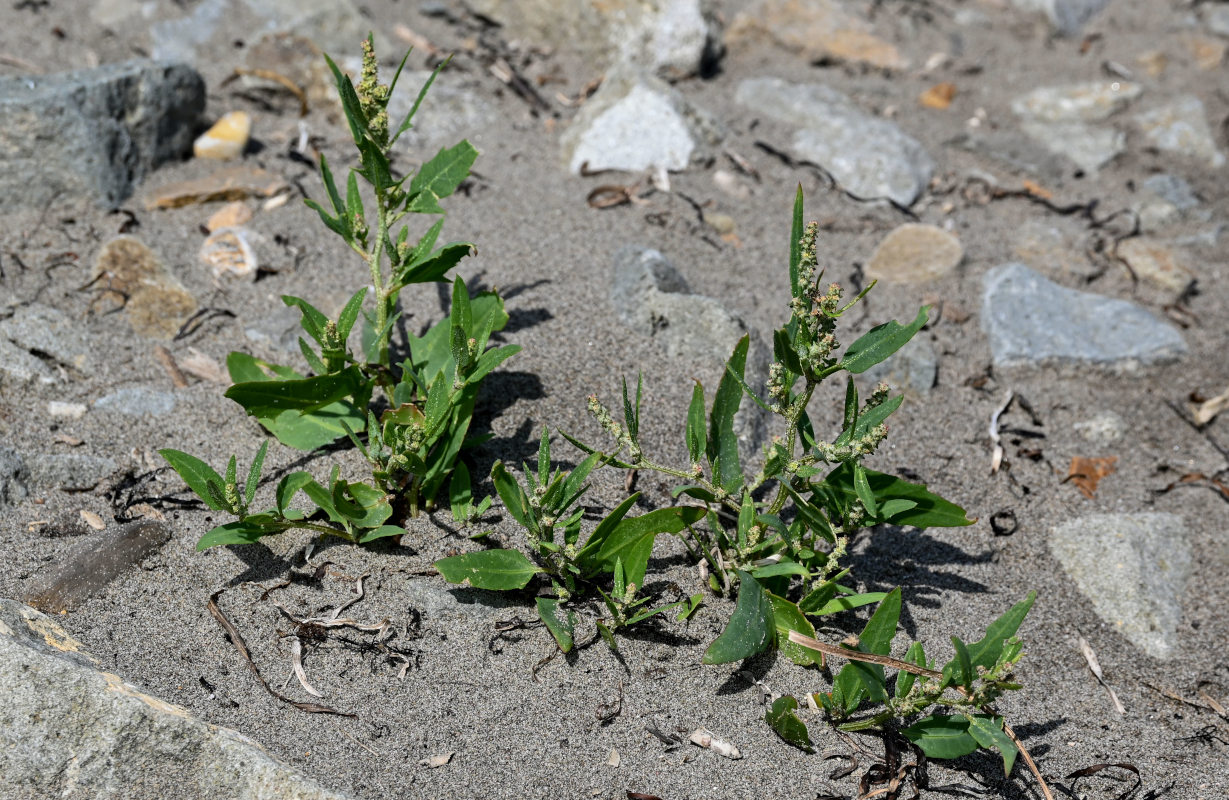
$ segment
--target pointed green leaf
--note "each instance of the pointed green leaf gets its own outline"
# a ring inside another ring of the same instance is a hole
[[[542,571],[520,552],[515,550],[498,549],[481,551],[449,557],[435,562],[434,566],[449,583],[467,583],[476,588],[492,590],[512,590],[524,588],[534,576]]]
[[[622,519],[605,539],[595,558],[596,563],[612,570],[617,560],[622,559],[628,584],[642,585],[648,562],[656,536],[662,533],[678,533],[688,525],[693,524],[704,516],[704,509],[686,506],[656,510],[637,517]]]
[[[364,530],[359,534],[358,541],[361,544],[366,544],[379,539],[394,536],[404,535],[406,532],[404,528],[396,525],[384,525],[377,527]]]
[[[347,208],[346,206],[347,219],[353,221],[357,219],[365,219],[365,212],[363,206],[361,195],[358,188],[357,175],[353,170],[349,174],[347,184]]]
[[[507,471],[502,462],[498,461],[492,467],[491,478],[496,490],[508,511],[517,522],[532,532],[537,533],[538,529],[528,497],[521,486]]]
[[[925,485],[911,483],[890,475],[866,469],[865,474],[871,490],[878,501],[883,502],[894,499],[905,499],[915,502],[916,506],[887,518],[885,521],[898,525],[922,528],[933,527],[955,527],[973,524],[962,508],[928,491]],[[834,469],[825,477],[823,484],[851,497],[856,497],[852,464],[846,463]]]
[[[283,527],[262,525],[250,518],[240,521],[235,521],[218,526],[205,533],[197,543],[196,548],[198,552],[216,546],[250,544],[258,541],[261,537],[281,532]]]
[[[217,511],[228,511],[225,505],[218,502],[225,484],[222,477],[202,460],[183,452],[168,448],[159,450],[160,454],[184,481],[191,490],[211,509]]]
[[[791,295],[796,298],[800,296],[802,291],[799,285],[799,271],[801,260],[801,240],[805,229],[804,220],[804,200],[802,187],[799,183],[796,193],[792,216],[789,267],[789,272]],[[801,373],[800,369],[795,371]]]
[[[255,458],[250,467],[246,482],[245,491],[245,505],[250,505],[254,497],[258,484],[263,464],[268,448],[269,440],[265,440],[262,444]]]
[[[914,321],[907,326],[903,326],[894,320],[874,327],[848,347],[838,366],[851,373],[858,374],[885,360],[905,344],[926,324],[928,317],[928,307],[922,307]]]
[[[781,654],[800,666],[820,665],[822,661],[822,654],[796,644],[789,639],[789,631],[796,631],[814,639],[816,635],[815,629],[797,605],[768,591],[765,592],[773,608],[776,638]]]
[[[575,615],[571,610],[565,611],[561,606],[560,601],[554,598],[538,597],[536,603],[538,614],[541,619],[556,641],[561,651],[565,653],[569,652],[573,646]]]
[[[296,493],[314,481],[309,473],[302,471],[296,471],[283,477],[276,488],[275,495],[278,514],[286,516],[290,507],[290,503]]]
[[[728,491],[735,491],[743,480],[739,458],[737,437],[734,432],[734,418],[740,406],[743,390],[734,376],[741,377],[744,373],[750,337],[744,335],[735,347],[727,365],[727,370],[719,383],[710,417],[710,427],[708,441],[708,457],[714,468],[716,482]]]
[[[786,695],[776,699],[764,718],[773,729],[784,741],[808,753],[815,753],[806,725],[795,713],[798,707],[798,702],[794,697]]]
[[[926,717],[900,731],[912,742],[918,745],[929,759],[954,759],[970,754],[978,748],[978,741],[969,733],[969,722],[965,717],[958,715],[936,715]]]
[[[475,148],[467,141],[463,141],[451,148],[441,149],[437,155],[423,165],[411,181],[410,189],[411,201],[409,210],[417,213],[440,214],[445,212],[438,204],[438,200],[451,195],[469,174],[470,169],[478,154]]]
[[[359,315],[367,290],[367,286],[356,292],[347,303],[340,314],[337,326],[338,333],[343,346],[346,342]]]
[[[902,670],[897,673],[894,693],[896,698],[901,699],[908,695],[916,681],[917,676],[913,673]],[[907,651],[903,660],[923,668],[927,667],[923,646],[920,642],[914,642]]]
[[[1018,750],[1011,738],[1003,730],[1004,722],[1003,718],[984,714],[975,714],[968,717],[969,725],[969,732],[979,745],[987,749],[997,749],[1002,756],[1005,776],[1010,776]]]
[[[695,381],[691,400],[688,411],[686,427],[686,443],[690,459],[692,464],[699,464],[707,448],[707,438],[705,428],[705,405],[703,388],[699,381]]]
[[[705,664],[718,664],[739,661],[769,649],[774,644],[775,624],[774,608],[771,601],[758,582],[748,573],[739,570],[740,585],[736,607],[724,631],[707,649],[701,662]]]
[[[967,652],[972,665],[989,669],[994,666],[1003,650],[1004,640],[1014,636],[1037,596],[1035,591],[1030,591],[1026,599],[1011,608],[988,627],[982,639],[967,646]]]

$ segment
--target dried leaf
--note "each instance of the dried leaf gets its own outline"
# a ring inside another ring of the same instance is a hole
[[[1200,426],[1205,425],[1213,419],[1222,411],[1229,407],[1229,386],[1221,395],[1211,398],[1198,404],[1192,404],[1191,411],[1195,424]]]
[[[1071,461],[1068,475],[1064,482],[1069,481],[1073,483],[1087,499],[1092,499],[1095,495],[1100,480],[1116,471],[1115,464],[1117,460],[1116,456],[1100,458],[1088,458],[1080,456],[1074,456]]]
[[[957,92],[957,87],[949,82],[941,82],[924,91],[919,97],[919,103],[924,107],[940,110],[945,110],[949,107]]]

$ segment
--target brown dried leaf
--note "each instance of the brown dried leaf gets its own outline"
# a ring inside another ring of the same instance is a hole
[[[1115,464],[1118,457],[1090,458],[1075,455],[1071,461],[1068,475],[1064,482],[1071,481],[1087,499],[1092,499],[1095,495],[1100,480],[1116,471]]]
[[[923,107],[941,110],[947,110],[957,93],[957,87],[949,82],[941,82],[927,89],[919,97],[919,102]]]

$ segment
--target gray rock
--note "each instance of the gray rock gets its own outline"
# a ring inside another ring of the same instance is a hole
[[[159,417],[168,414],[174,409],[175,399],[171,393],[141,386],[119,389],[99,399],[92,406],[97,410],[110,410],[128,416],[152,416]]]
[[[1178,652],[1176,631],[1181,619],[1183,593],[1190,571],[1192,558],[1185,524],[1181,517],[1165,513],[1139,513],[1135,514],[1096,514],[1070,521],[1053,529],[1049,541],[1051,551],[1091,604],[1098,616],[1146,654],[1158,659],[1168,659]]]
[[[995,366],[1056,364],[1061,365],[1088,365],[1127,370],[1140,366],[1174,362],[1187,352],[1187,346],[1178,330],[1146,310],[1129,302],[1064,288],[1020,263],[1008,263],[994,268],[985,276],[982,321],[989,337]]]
[[[57,197],[85,195],[108,207],[116,207],[132,194],[134,186],[159,164],[190,152],[196,123],[206,103],[203,78],[186,65],[133,61],[55,75],[0,78],[0,152],[4,153],[5,170],[0,171],[0,211],[21,207],[39,207]]]
[[[1120,439],[1126,430],[1126,422],[1120,415],[1112,411],[1104,411],[1089,419],[1074,423],[1073,427],[1077,433],[1087,441],[1100,445],[1108,445]]]
[[[1200,6],[1204,23],[1210,32],[1223,36],[1229,36],[1229,5],[1221,3],[1208,3]]]
[[[25,351],[36,352],[87,376],[93,373],[86,344],[88,337],[81,329],[81,324],[58,309],[35,303],[17,307],[12,317],[0,323],[0,336],[6,337]]]
[[[56,375],[44,362],[26,350],[16,346],[6,339],[0,336],[0,386],[9,385],[24,385],[37,380],[42,385],[56,382]]]
[[[67,491],[86,491],[92,489],[115,472],[119,467],[114,460],[106,457],[82,453],[44,454],[30,460],[29,469],[30,482],[35,485],[54,487]]]
[[[1168,173],[1163,173],[1151,176],[1142,182],[1143,188],[1170,204],[1179,211],[1189,210],[1198,206],[1200,201],[1187,181],[1176,175]]]
[[[1149,144],[1160,150],[1171,152],[1201,161],[1215,168],[1225,165],[1226,157],[1217,147],[1207,120],[1203,104],[1197,97],[1187,95],[1178,98],[1168,104],[1136,116],[1135,120]]]
[[[1086,122],[1103,120],[1124,108],[1142,93],[1142,88],[1137,84],[1121,81],[1096,81],[1072,85],[1039,88],[1017,98],[1012,104],[1013,111],[1022,118],[1045,122]]]
[[[15,449],[0,445],[0,507],[17,504],[28,496],[28,490],[26,484],[29,474],[23,458]]]
[[[620,321],[640,333],[661,342],[669,358],[704,364],[726,364],[739,339],[746,334],[751,338],[745,373],[746,382],[762,396],[771,356],[758,336],[715,299],[691,293],[685,280],[658,250],[628,245],[615,254],[611,299]],[[741,459],[745,465],[756,457],[766,431],[766,411],[745,399],[735,420],[735,430],[739,437]]]
[[[591,170],[614,169],[634,172],[657,168],[676,171],[685,169],[693,162],[708,155],[722,137],[721,129],[708,114],[690,105],[681,94],[657,78],[631,70],[620,70],[608,76],[598,91],[584,106],[562,137],[563,154],[569,170],[577,175],[586,163]]]
[[[736,91],[736,99],[742,104],[772,118],[801,127],[794,136],[791,148],[798,157],[818,163],[830,172],[842,187],[861,198],[888,198],[901,205],[910,206],[925,189],[935,168],[934,162],[920,143],[905,133],[895,123],[863,112],[846,96],[825,86],[814,84],[795,84],[776,78],[761,78],[742,81]]]
[[[587,63],[597,72],[618,65],[636,65],[651,73],[673,78],[699,74],[720,56],[719,33],[710,0],[619,0],[598,3],[591,0],[521,0],[513,4],[501,0],[476,0],[470,6],[502,24],[505,37],[584,55]]]
[[[1068,170],[1067,159],[1055,154],[1032,138],[1013,130],[996,130],[976,129],[964,133],[952,139],[949,144],[991,160],[1013,172],[1034,176],[1050,182],[1058,182]]]
[[[1021,129],[1052,153],[1069,159],[1084,172],[1094,173],[1117,156],[1126,150],[1126,135],[1112,128],[1088,125],[1081,122],[1039,122],[1026,120],[1021,123]]]
[[[138,800],[172,797],[182,800],[258,800],[345,800],[293,769],[271,758],[258,743],[232,730],[208,724],[99,668],[97,660],[51,618],[13,600],[0,599],[0,795],[7,797],[122,797]]]
[[[1013,4],[1019,9],[1030,12],[1038,12],[1045,15],[1056,32],[1066,36],[1072,36],[1078,34],[1086,23],[1099,13],[1109,2],[1109,0],[1013,0]]]
[[[886,360],[872,367],[862,374],[867,384],[871,386],[881,381],[896,390],[909,392],[922,396],[929,394],[937,380],[939,361],[939,356],[930,341],[922,336],[917,336]]]
[[[142,520],[125,525],[117,530],[108,531],[90,537],[51,572],[37,577],[26,599],[31,605],[47,613],[63,613],[77,609],[84,601],[97,594],[124,573],[165,544],[170,539],[170,529],[164,524],[156,521]]]

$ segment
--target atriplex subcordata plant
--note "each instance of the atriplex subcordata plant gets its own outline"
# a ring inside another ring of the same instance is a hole
[[[159,452],[209,508],[238,517],[204,534],[197,548],[246,543],[296,527],[361,543],[406,532],[398,523],[433,504],[447,481],[453,507],[472,515],[470,478],[458,455],[485,439],[467,435],[482,378],[521,348],[512,345],[487,349],[490,337],[509,320],[498,295],[488,291],[472,298],[460,277],[453,279],[451,314],[420,337],[408,334],[403,361],[391,364],[390,345],[400,291],[411,284],[439,281],[475,248],[465,241],[435,246],[444,221],[440,217],[412,244],[408,215],[443,215],[439,200],[451,195],[467,176],[478,152],[466,141],[441,150],[415,173],[394,177],[389,156],[395,142],[407,130],[438,70],[427,81],[404,120],[391,133],[387,107],[409,52],[388,86],[379,83],[376,57],[370,37],[363,45],[362,73],[357,87],[326,55],[359,158],[359,167],[349,171],[344,199],[323,155],[319,165],[330,210],[309,199],[306,204],[366,263],[371,286],[358,289],[334,321],[303,299],[284,295],[283,302],[301,312],[301,327],[310,340],[298,339],[309,374],[233,351],[226,361],[234,384],[226,393],[285,445],[309,452],[347,436],[371,464],[370,478],[350,483],[335,465],[325,485],[304,472],[289,473],[277,484],[275,508],[255,514],[249,511],[268,444],[260,447],[241,496],[233,456],[223,477],[198,458],[168,448]],[[359,178],[374,195],[374,220],[364,207]],[[352,353],[347,342],[361,316],[359,353]],[[311,502],[307,512],[289,505],[300,491]],[[370,288],[374,308],[365,307]]]

